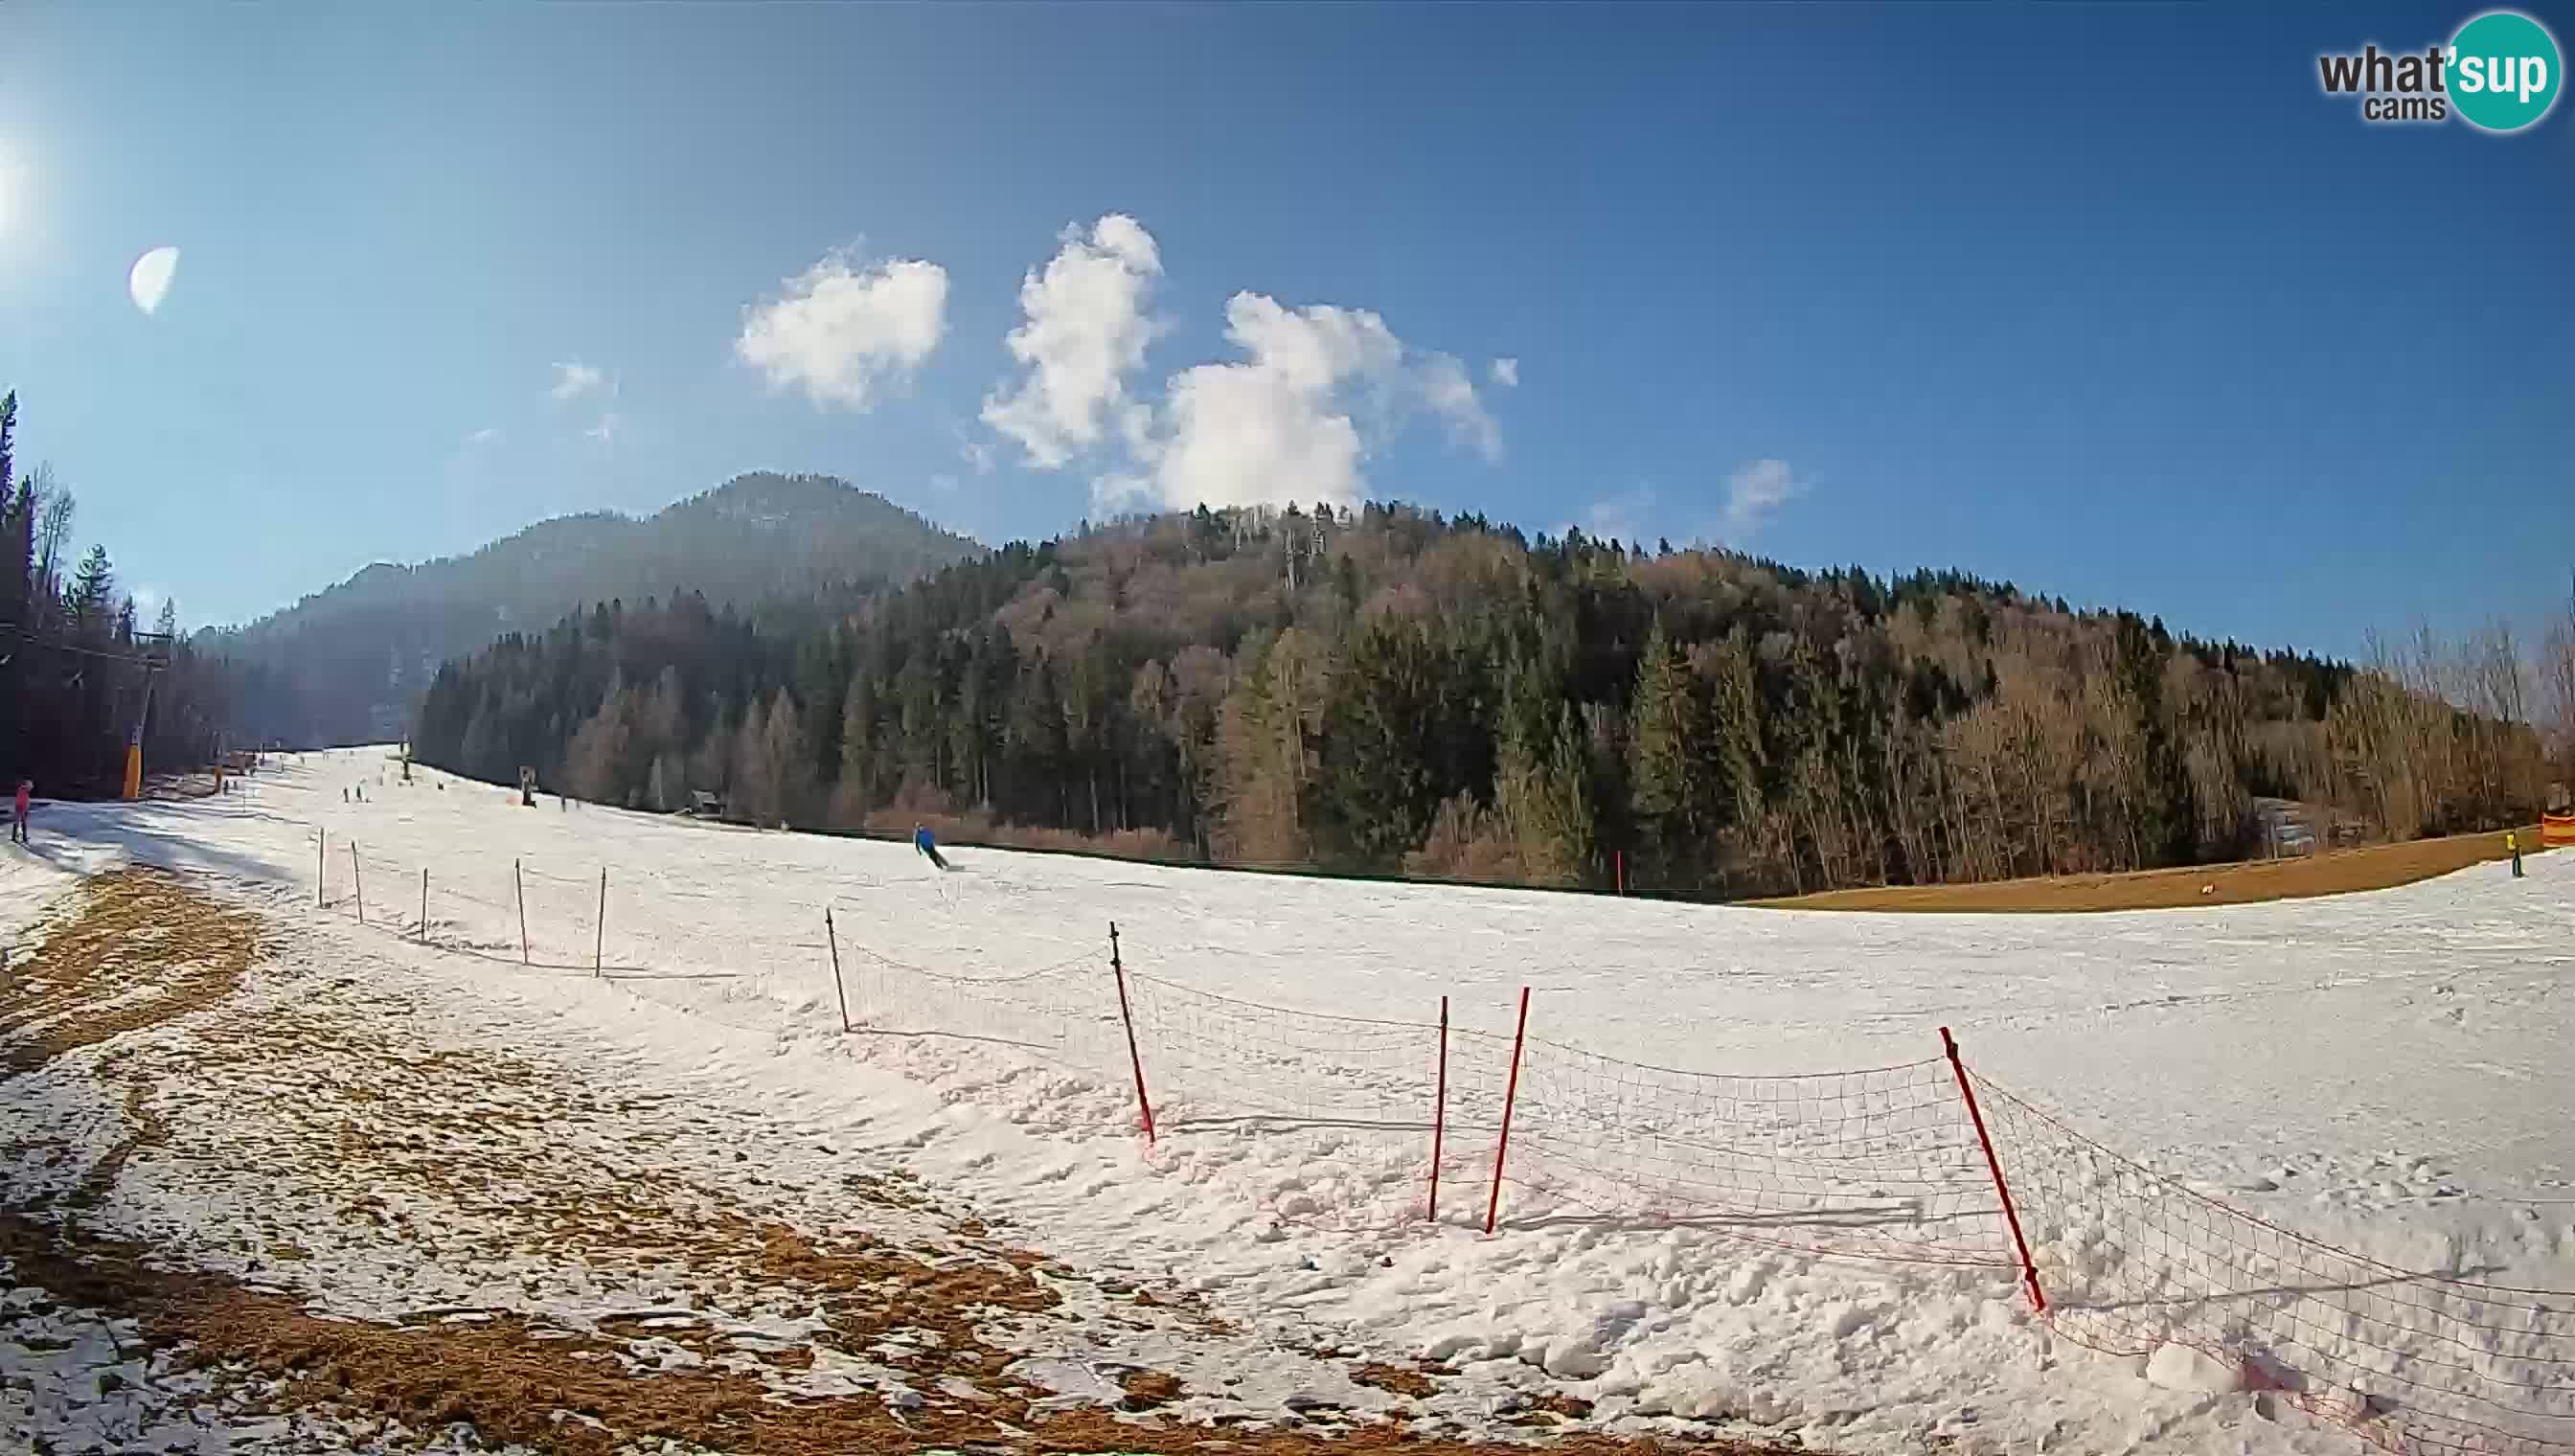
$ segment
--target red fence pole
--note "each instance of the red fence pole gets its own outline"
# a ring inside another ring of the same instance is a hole
[[[1626,892],[1626,877],[1624,871],[1624,860],[1623,849],[1613,851],[1615,863],[1617,893],[1623,896]]]
[[[836,990],[840,1005],[842,1025],[845,1032],[851,1029],[850,1019],[837,949],[836,932],[831,908],[826,906],[827,941],[831,954],[831,960]]]
[[[1442,995],[1440,1006],[1437,1076],[1434,1110],[1434,1139],[1429,1181],[1428,1220],[1435,1223],[1444,1123],[1445,1080],[1448,1033],[1448,998]]]
[[[2015,1208],[1956,1044],[1948,1027],[1939,1028],[1945,1055],[1950,1063],[2000,1199],[2003,1212],[2021,1262],[2025,1285],[2036,1313],[2044,1314],[2047,1308]]]
[[[1131,1061],[1144,1127],[1150,1146],[1156,1141],[1156,1131],[1133,1023],[1132,1012],[1119,949],[1119,933],[1113,921],[1110,926],[1113,967],[1116,976],[1122,1013],[1131,1054]]]
[[[1488,1235],[1494,1230],[1508,1138],[1515,1100],[1517,1078],[1524,1036],[1529,995],[1529,988],[1524,985],[1520,994],[1511,1065],[1507,1083],[1504,1116],[1497,1145],[1484,1232]]]

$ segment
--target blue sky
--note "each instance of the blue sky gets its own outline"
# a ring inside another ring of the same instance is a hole
[[[129,583],[174,595],[191,624],[257,616],[368,564],[462,551],[544,516],[600,506],[644,513],[752,468],[835,473],[987,540],[1052,532],[1114,504],[1352,493],[1644,538],[1722,538],[1799,565],[1954,566],[2213,633],[2352,652],[2366,627],[2535,617],[2564,598],[2575,531],[2575,103],[2522,135],[2368,125],[2315,87],[2316,52],[2444,40],[2470,7],[1515,7],[641,5],[167,8],[12,4],[0,13],[0,382],[22,392],[22,459],[52,461]],[[165,244],[181,259],[156,313],[129,301],[128,265]],[[1023,280],[1062,260],[1022,359]]]

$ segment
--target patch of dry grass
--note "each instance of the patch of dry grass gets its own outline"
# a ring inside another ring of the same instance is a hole
[[[237,988],[244,973],[266,952],[262,924],[254,914],[215,904],[164,871],[132,867],[86,879],[75,892],[67,912],[45,928],[35,952],[12,968],[0,1018],[0,1068],[12,1074],[31,1070],[72,1049],[100,1043],[219,1002]]]
[[[1296,1456],[1397,1450],[1415,1456],[1494,1456],[1514,1448],[1421,1435],[1382,1420],[1335,1431],[1130,1424],[1185,1394],[1174,1376],[1150,1369],[1125,1375],[1127,1420],[1103,1408],[1038,1414],[1040,1392],[1001,1373],[1020,1355],[996,1342],[1011,1321],[1062,1317],[1056,1284],[1079,1277],[1038,1252],[998,1244],[908,1176],[871,1174],[831,1193],[947,1221],[954,1243],[910,1246],[860,1233],[820,1234],[736,1191],[673,1175],[642,1117],[661,1101],[585,1087],[570,1070],[511,1053],[429,1049],[403,1039],[409,1009],[346,978],[259,1005],[230,1004],[264,947],[255,918],[211,904],[170,877],[133,870],[91,882],[0,1002],[0,1026],[26,1031],[6,1052],[13,1073],[197,1010],[188,1036],[114,1046],[95,1070],[126,1088],[127,1133],[63,1202],[102,1203],[140,1153],[176,1153],[172,1166],[260,1167],[277,1180],[337,1180],[341,1228],[265,1229],[258,1251],[297,1264],[313,1256],[295,1240],[359,1237],[434,1261],[473,1261],[539,1249],[598,1271],[684,1272],[691,1286],[740,1302],[820,1317],[817,1344],[902,1371],[925,1396],[907,1409],[872,1394],[802,1395],[781,1388],[778,1376],[813,1366],[815,1348],[744,1342],[692,1311],[600,1318],[579,1329],[524,1312],[423,1309],[388,1321],[324,1316],[312,1295],[281,1293],[190,1262],[191,1249],[97,1235],[66,1207],[0,1209],[0,1251],[16,1279],[61,1302],[136,1322],[145,1341],[212,1375],[238,1401],[263,1409],[428,1429],[465,1422],[488,1441],[583,1456],[669,1439],[746,1456],[815,1456],[957,1447]],[[189,1100],[256,1101],[258,1118],[221,1117],[222,1145],[190,1146]],[[1137,1311],[1212,1336],[1232,1329],[1179,1301],[1127,1290]],[[1573,1432],[1549,1445],[1568,1456],[1629,1456],[1673,1447]],[[646,1342],[676,1344],[702,1360],[677,1369],[638,1355]],[[946,1395],[948,1377],[972,1381],[982,1400]],[[1753,1447],[1688,1442],[1690,1449],[1749,1456]],[[431,1229],[401,1207],[443,1209]]]
[[[2256,902],[2395,887],[2508,857],[2502,830],[2482,833],[2333,850],[2305,856],[2137,871],[1932,885],[1856,888],[1754,902],[1767,907],[1797,909],[2000,913],[2126,910]],[[2525,856],[2537,853],[2536,826],[2516,831]]]

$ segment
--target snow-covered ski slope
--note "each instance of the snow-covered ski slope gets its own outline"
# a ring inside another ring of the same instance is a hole
[[[38,845],[77,864],[131,857],[212,874],[282,916],[355,916],[445,947],[459,988],[493,987],[551,1010],[529,1033],[552,1043],[650,1044],[725,1095],[916,1121],[907,1163],[1016,1222],[1050,1252],[1176,1279],[1247,1319],[1291,1320],[1333,1340],[1489,1372],[1537,1366],[1621,1413],[1743,1417],[1833,1448],[2354,1450],[2349,1429],[2414,1450],[2575,1449],[2575,855],[2560,853],[2377,893],[2263,905],[2091,915],[1876,915],[1682,906],[1586,896],[1243,875],[951,846],[945,875],[905,845],[724,828],[541,800],[419,769],[405,786],[381,748],[300,756],[222,800],[47,810]],[[1936,1029],[1950,1026],[1979,1078],[2055,1319],[2036,1320]],[[1499,1233],[1481,1237],[1520,988],[1530,1004]],[[1113,921],[1139,1033],[1132,1061],[1107,956]],[[1442,1114],[1439,1223],[1423,1222],[1434,1109]],[[1138,1063],[1160,1114],[1150,1149],[1137,1129]],[[1436,1101],[1440,997],[1450,1012],[1444,1109]]]

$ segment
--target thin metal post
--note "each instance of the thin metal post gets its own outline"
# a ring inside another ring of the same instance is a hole
[[[836,931],[831,908],[826,906],[827,943],[830,949],[835,986],[840,1005],[842,1026],[845,1032],[852,1029],[837,947]]]
[[[1434,1138],[1429,1182],[1428,1221],[1436,1222],[1437,1197],[1444,1132],[1444,1115],[1448,1030],[1448,998],[1442,995],[1440,1005],[1436,1089],[1434,1105]]]

